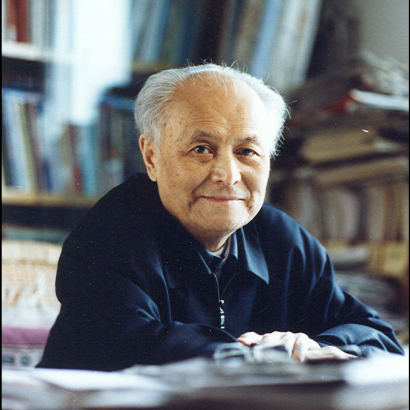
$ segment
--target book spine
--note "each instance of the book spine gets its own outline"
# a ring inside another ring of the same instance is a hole
[[[261,78],[267,76],[269,63],[269,58],[272,51],[276,45],[275,43],[275,39],[277,35],[277,27],[280,20],[283,4],[283,0],[267,0],[264,12],[257,44],[252,59],[250,73],[255,76]]]
[[[27,169],[29,181],[30,191],[38,191],[38,185],[36,168],[34,154],[32,141],[32,137],[30,133],[29,122],[27,108],[27,103],[28,95],[26,100],[22,101],[17,105],[18,113],[20,121],[21,132],[23,136],[23,142],[24,150],[23,157],[27,164]]]
[[[5,136],[7,139],[7,144],[9,151],[10,172],[13,180],[13,186],[24,192],[30,192],[33,188],[29,165],[31,159],[27,157],[27,149],[24,132],[23,118],[21,114],[21,104],[24,103],[25,95],[24,91],[2,88],[2,108],[4,125],[6,130]]]
[[[29,20],[29,5],[28,0],[15,0],[17,9],[17,42],[23,42],[27,43],[30,41],[29,34],[30,29],[29,28],[30,21]]]
[[[40,137],[39,132],[39,116],[38,107],[40,103],[34,99],[30,99],[27,104],[27,111],[28,123],[29,131],[32,143],[32,147],[33,155],[37,179],[37,187],[39,191],[46,191],[46,182],[44,174],[43,159]]]
[[[18,37],[18,27],[17,6],[17,2],[13,0],[6,0],[5,6],[6,18],[6,39],[12,41],[17,41]]]
[[[153,3],[149,20],[149,24],[145,26],[146,33],[139,58],[144,62],[149,63],[157,62],[159,58],[163,37],[163,33],[166,23],[168,8],[168,0],[158,0]]]
[[[241,19],[238,32],[235,39],[235,43],[233,57],[237,62],[249,64],[252,59],[252,55],[257,44],[259,32],[259,27],[265,5],[267,0],[247,0],[242,10]]]
[[[99,179],[100,165],[101,162],[100,157],[100,146],[96,132],[96,127],[92,125],[88,126],[83,126],[79,128],[79,158],[81,170],[81,175],[83,183],[83,193],[85,196],[96,197],[100,191],[98,179]]]
[[[69,142],[71,153],[70,157],[71,159],[72,176],[73,188],[73,192],[77,195],[81,195],[83,191],[82,175],[81,171],[79,155],[78,140],[79,139],[78,132],[78,126],[74,126],[73,124],[68,124],[68,130]]]

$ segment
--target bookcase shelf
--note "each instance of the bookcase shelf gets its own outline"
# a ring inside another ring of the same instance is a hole
[[[2,205],[34,206],[53,207],[66,207],[89,208],[95,204],[100,197],[70,196],[64,194],[42,193],[33,193],[23,192],[10,188],[5,188],[2,193]]]
[[[53,54],[51,50],[48,50],[35,44],[29,43],[9,41],[2,41],[2,56],[5,57],[24,60],[41,62],[45,63],[49,63],[53,62]]]
[[[149,63],[147,63],[143,61],[134,60],[132,63],[132,72],[140,74],[150,74],[154,72],[158,72],[169,68],[172,68],[172,64],[168,64],[163,62]]]
[[[23,18],[37,18],[36,29],[28,39],[16,41],[8,37],[11,27],[6,27],[2,40],[3,76],[2,108],[3,114],[2,145],[3,205],[19,207],[69,208],[88,209],[100,197],[133,173],[144,171],[133,115],[133,102],[147,75],[166,69],[204,61],[231,64],[235,61],[253,75],[266,80],[284,95],[290,86],[296,86],[305,80],[320,14],[320,1],[252,0],[161,0],[149,2],[113,2],[110,9],[97,12],[89,4],[99,1],[75,2],[60,0],[19,0],[18,4],[41,5],[42,15],[29,13]],[[296,206],[286,166],[285,181],[281,179],[280,185],[288,185],[292,204]],[[10,26],[7,7],[14,1],[2,0],[6,26]],[[281,170],[281,157],[272,164],[276,178]],[[295,192],[301,196],[301,209],[307,212],[307,207],[296,183]],[[333,88],[333,82],[319,95],[324,98]],[[310,103],[312,94],[310,90],[300,97]],[[280,196],[273,183],[267,188],[273,195]],[[117,67],[112,56],[125,59]],[[326,176],[321,169],[317,181]],[[286,129],[285,141],[289,139],[290,129]],[[294,167],[297,154],[291,152]],[[118,7],[127,7],[117,16]],[[314,218],[313,234],[318,224]],[[35,25],[28,24],[22,32]],[[122,70],[120,79],[117,68]],[[95,93],[91,99],[89,90]],[[81,116],[87,110],[87,117]]]

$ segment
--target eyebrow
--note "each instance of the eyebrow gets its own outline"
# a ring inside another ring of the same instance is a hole
[[[221,138],[213,134],[200,130],[196,130],[193,134],[191,140],[195,142],[196,141],[200,141],[205,138],[217,141],[215,140],[220,140]],[[260,143],[261,141],[262,140],[255,135],[250,135],[250,136],[240,139],[239,142],[249,142]]]

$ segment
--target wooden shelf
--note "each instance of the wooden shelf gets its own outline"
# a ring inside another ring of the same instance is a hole
[[[3,41],[2,44],[2,56],[5,57],[21,59],[33,61],[48,62],[52,61],[52,52],[41,47],[35,44],[19,42],[11,41]]]
[[[2,41],[2,57],[25,60],[30,61],[34,61],[44,63],[57,63],[64,64],[68,63],[72,60],[73,56],[68,53],[56,53],[50,49],[44,48],[38,45],[30,43],[19,42],[11,41]]]
[[[96,203],[99,198],[97,197],[94,198],[81,196],[70,196],[66,194],[38,193],[34,192],[33,193],[23,192],[10,188],[3,189],[2,196],[2,205],[31,206],[58,207],[90,208]]]
[[[149,74],[154,72],[158,72],[166,69],[173,68],[172,64],[164,62],[165,63],[149,63],[138,61],[134,61],[132,64],[132,72],[137,73],[145,73]]]

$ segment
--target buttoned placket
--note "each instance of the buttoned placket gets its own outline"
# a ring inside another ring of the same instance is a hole
[[[215,256],[214,255],[210,263],[211,272],[215,279],[216,283],[218,299],[218,303],[220,319],[220,327],[221,329],[225,329],[225,318],[224,305],[224,301],[222,298],[219,281],[218,276],[220,275],[223,262],[222,258]]]

